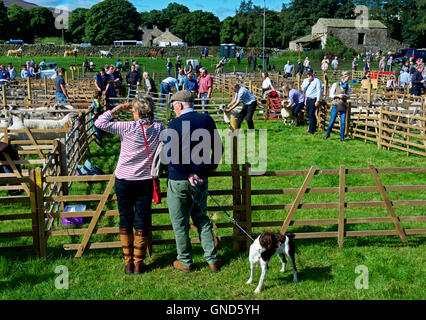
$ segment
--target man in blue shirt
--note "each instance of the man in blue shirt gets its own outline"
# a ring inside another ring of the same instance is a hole
[[[408,72],[408,67],[404,67],[402,72],[400,74],[400,86],[408,86],[411,81],[411,77],[409,73]]]
[[[208,177],[217,167],[221,160],[223,149],[220,136],[218,134],[214,120],[210,115],[193,111],[194,97],[190,92],[185,90],[175,93],[171,98],[171,103],[176,116],[169,124],[166,133],[166,137],[162,136],[164,143],[163,155],[168,165],[168,180],[167,197],[168,207],[176,242],[177,258],[172,264],[175,269],[188,273],[193,271],[192,248],[189,236],[189,223],[190,217],[197,228],[204,256],[212,273],[218,272],[221,268],[223,263],[218,257],[211,222],[207,214],[207,197],[205,192],[208,188]],[[201,141],[192,137],[194,132],[205,132]]]
[[[164,96],[170,93],[171,93],[172,88],[175,87],[177,93],[179,90],[179,84],[177,80],[175,78],[171,77],[167,77],[167,78],[163,80],[160,84],[160,88],[161,98],[160,104],[163,104],[164,100]]]
[[[105,95],[106,100],[106,105],[108,110],[111,110],[113,106],[110,102],[111,91],[110,88],[110,75],[105,72],[107,71],[103,68],[99,68],[99,72],[95,77],[95,85],[98,91]]]
[[[119,58],[116,63],[116,69],[119,71],[121,71],[122,65],[121,61]]]
[[[5,67],[5,65],[1,64],[0,67],[0,85],[2,85],[10,80],[10,76],[9,72]]]
[[[23,65],[22,67],[21,74],[21,78],[24,79],[28,79],[26,78],[31,77],[31,74],[29,70],[28,70],[26,65]]]
[[[309,128],[306,133],[310,135],[315,133],[316,129],[316,123],[315,108],[319,106],[319,102],[321,97],[322,87],[320,80],[313,75],[313,71],[310,67],[306,71],[308,78],[303,81],[301,88],[304,91],[306,99],[306,108],[309,120]]]
[[[63,77],[64,76],[66,71],[64,68],[60,68],[58,74],[58,75],[55,79],[55,93],[58,103],[67,103],[67,99],[69,99],[65,86],[66,85],[65,81]]]
[[[257,105],[257,100],[255,96],[246,88],[242,87],[238,84],[234,84],[232,88],[236,94],[234,98],[224,111],[228,112],[232,111],[240,102],[244,105],[243,106],[239,114],[238,119],[237,128],[240,128],[243,120],[246,119],[248,127],[248,129],[254,129],[254,123],[252,119]]]
[[[185,90],[189,91],[195,95],[199,94],[198,93],[198,90],[199,88],[197,80],[194,78],[192,72],[190,73],[188,73],[186,78],[184,81],[184,86]]]

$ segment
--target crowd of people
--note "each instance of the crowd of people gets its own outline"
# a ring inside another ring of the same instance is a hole
[[[41,72],[46,64],[45,59],[39,64],[35,63],[33,59],[25,62],[27,63],[21,66],[21,71],[20,75],[21,79],[25,79],[29,78],[40,79],[41,77]],[[8,68],[3,64],[0,65],[0,85],[4,84],[5,82],[14,81],[17,79],[17,73],[15,68],[12,63],[8,63]]]

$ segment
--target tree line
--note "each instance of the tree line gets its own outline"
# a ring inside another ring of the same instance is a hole
[[[212,13],[200,10],[190,11],[188,7],[174,2],[161,10],[152,10],[148,12],[138,12],[132,3],[126,0],[105,0],[88,8],[77,8],[70,13],[68,27],[64,33],[65,41],[75,43],[88,42],[94,45],[108,45],[119,39],[141,39],[143,27],[151,28],[155,25],[164,32],[167,27],[174,34],[190,45],[208,46],[223,43],[232,43],[246,47],[261,47],[263,43],[263,7],[253,5],[252,0],[242,1],[234,16],[230,16],[222,21]],[[426,0],[392,0],[388,1],[372,0],[293,0],[287,5],[283,4],[280,12],[267,9],[265,14],[266,28],[265,36],[266,46],[287,48],[290,41],[309,34],[312,27],[319,18],[334,18],[355,19],[359,13],[355,10],[357,5],[366,5],[369,9],[369,19],[378,19],[388,27],[388,36],[416,47],[426,47],[425,39],[426,21]],[[34,7],[26,10],[16,4],[12,4],[8,10],[0,0],[0,30],[4,30],[0,35],[3,40],[20,39],[32,44],[37,37],[61,36],[61,30],[57,30],[54,23],[55,19],[51,11],[43,7]]]

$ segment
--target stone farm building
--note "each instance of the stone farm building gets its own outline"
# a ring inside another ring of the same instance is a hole
[[[162,44],[168,43],[169,45],[173,43],[182,43],[182,39],[179,38],[171,33],[167,27],[165,32],[162,31],[155,25],[154,24],[153,29],[149,29],[145,26],[142,30],[143,35],[142,36],[142,40],[143,46],[158,46]]]
[[[343,44],[358,51],[367,50],[383,50],[400,48],[404,45],[393,39],[387,37],[387,28],[384,24],[377,20],[366,20],[362,21],[358,20],[342,19],[330,19],[320,18],[312,28],[311,34],[289,42],[289,50],[299,50],[302,48],[310,48],[314,49],[319,48],[324,49],[328,36],[334,36],[340,39]]]

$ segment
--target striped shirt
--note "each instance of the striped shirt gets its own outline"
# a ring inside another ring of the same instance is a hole
[[[162,122],[154,122],[151,127],[145,128],[145,132],[150,156],[148,160],[143,134],[141,121],[134,121],[112,122],[114,116],[111,111],[105,111],[95,122],[95,126],[100,129],[113,134],[119,135],[121,142],[121,150],[115,173],[116,178],[127,180],[141,180],[152,179],[151,173],[152,159],[159,144],[160,140],[160,132],[166,128]]]

